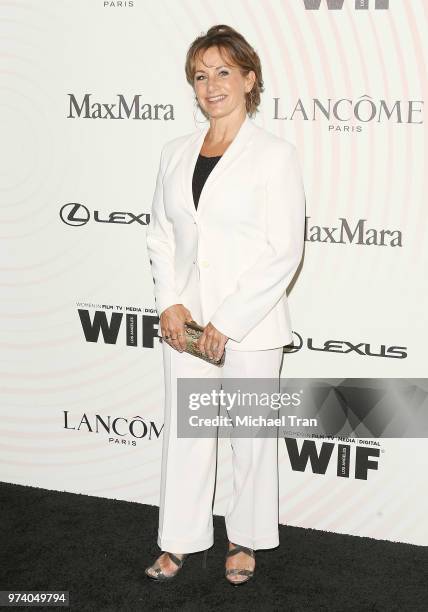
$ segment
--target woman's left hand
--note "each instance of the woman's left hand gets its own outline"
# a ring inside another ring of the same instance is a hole
[[[225,344],[229,338],[223,334],[209,322],[206,326],[196,345],[200,351],[204,353],[211,359],[220,359],[224,351]]]

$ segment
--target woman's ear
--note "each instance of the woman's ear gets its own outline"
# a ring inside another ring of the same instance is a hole
[[[248,89],[245,93],[249,93],[253,87],[256,80],[256,76],[254,71],[252,70],[246,75]]]

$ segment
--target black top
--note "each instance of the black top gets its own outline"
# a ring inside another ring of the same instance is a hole
[[[218,156],[208,157],[199,154],[195,167],[193,175],[192,183],[192,187],[194,203],[196,210],[199,202],[200,195],[206,180],[214,167],[221,157],[222,156]]]

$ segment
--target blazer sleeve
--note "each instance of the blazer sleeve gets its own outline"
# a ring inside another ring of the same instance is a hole
[[[281,298],[294,275],[300,262],[304,245],[305,207],[305,194],[299,160],[295,146],[287,142],[288,147],[282,146],[275,152],[266,186],[266,218],[267,244],[256,263],[250,267],[239,277],[236,290],[225,298],[210,319],[211,323],[221,332],[233,340],[239,342],[262,320]]]
[[[164,160],[165,147],[163,147],[161,154],[155,189],[151,207],[150,220],[146,235],[146,243],[151,265],[154,282],[154,292],[157,310],[159,317],[166,308],[180,302],[175,286],[174,258],[175,254],[175,240],[172,225],[165,215],[163,192]]]

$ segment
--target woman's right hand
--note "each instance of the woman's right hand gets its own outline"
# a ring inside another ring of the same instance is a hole
[[[162,339],[168,343],[171,346],[180,352],[184,351],[186,347],[185,336],[184,323],[189,322],[193,320],[191,313],[183,304],[175,304],[165,309],[160,316],[160,324]],[[166,338],[167,335],[170,338]]]

